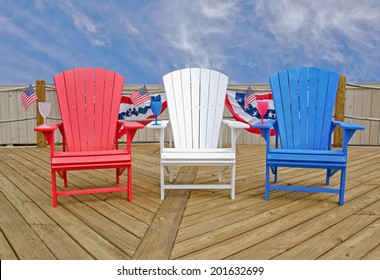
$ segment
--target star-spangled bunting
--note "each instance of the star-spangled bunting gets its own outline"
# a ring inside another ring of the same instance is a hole
[[[136,106],[133,102],[130,95],[122,95],[119,113],[119,119],[129,121],[143,121],[155,118],[151,110],[151,106],[150,105],[151,101],[150,99]],[[162,105],[162,111],[166,110],[167,105],[165,93],[161,92],[149,97],[153,99],[157,99],[157,98],[161,99]]]
[[[150,99],[149,95],[145,86],[133,92],[130,96],[131,99],[134,105],[137,106],[145,102],[150,100]]]
[[[247,90],[246,91],[244,98],[244,109],[246,110],[248,108],[249,104],[251,104],[256,98],[256,96],[253,91],[251,87],[249,86]]]
[[[258,114],[257,105],[257,101],[266,101],[269,103],[269,107],[267,113],[264,118],[267,120],[269,119],[273,121],[276,117],[276,112],[274,107],[273,98],[272,94],[270,92],[266,93],[261,93],[255,94],[255,100],[247,105],[247,107],[245,110],[245,93],[241,92],[237,92],[229,90],[227,90],[227,96],[226,94],[225,104],[236,120],[246,123],[250,125],[246,130],[252,133],[261,134],[260,130],[257,128],[253,128],[253,124],[261,120],[261,116]],[[274,129],[271,129],[271,136],[275,135]]]
[[[151,120],[155,118],[152,112],[150,104],[151,100],[150,99],[136,106],[131,99],[131,95],[123,95],[121,100],[118,119],[128,121],[137,121],[144,125],[148,124]],[[162,103],[161,114],[167,107],[167,103],[165,94],[166,93],[162,92],[150,97],[153,99],[160,99]],[[123,136],[127,132],[126,131],[120,131],[119,137]]]
[[[32,103],[37,100],[37,96],[36,93],[31,84],[30,84],[28,88],[24,90],[21,97],[22,101],[22,103],[25,109],[27,109],[31,103]]]

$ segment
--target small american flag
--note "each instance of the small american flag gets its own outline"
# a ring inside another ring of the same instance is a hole
[[[145,86],[135,91],[130,95],[130,98],[135,106],[137,106],[145,102],[150,100],[150,99],[149,95]]]
[[[246,110],[251,103],[255,100],[256,100],[256,96],[253,91],[251,87],[249,86],[244,96],[244,109]]]
[[[30,84],[28,88],[24,90],[24,91],[21,97],[22,99],[22,103],[25,109],[27,109],[28,108],[30,104],[37,100],[37,96],[34,89],[33,88],[31,84]]]

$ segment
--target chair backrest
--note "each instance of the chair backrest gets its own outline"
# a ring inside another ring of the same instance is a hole
[[[179,70],[166,74],[163,78],[167,100],[171,126],[172,126],[175,148],[188,149],[217,148],[223,114],[224,104],[228,82],[228,76],[213,70],[198,68],[188,68]]]
[[[124,81],[124,77],[112,71],[98,68],[76,68],[78,69],[68,70],[54,76],[54,79],[58,100],[68,151],[96,151],[113,149],[116,133],[116,128],[121,97]]]
[[[270,76],[270,81],[274,102],[280,135],[281,144],[281,148],[292,149],[325,150],[328,146],[329,137],[335,101],[339,80],[339,74],[324,69],[303,67],[305,68],[292,68],[282,71]]]

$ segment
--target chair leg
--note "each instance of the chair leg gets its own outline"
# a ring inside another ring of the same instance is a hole
[[[116,170],[116,184],[120,184],[120,170],[118,167]]]
[[[69,187],[68,186],[67,173],[67,171],[64,171],[63,173],[64,187],[65,188]]]
[[[278,177],[277,178],[278,172],[278,167],[273,167],[274,171],[274,183],[277,183]]]
[[[52,205],[55,209],[57,206],[57,195],[56,180],[56,176],[55,171],[51,170],[51,174],[52,188]]]
[[[169,182],[172,183],[173,182],[172,171],[172,167],[168,166],[166,166],[164,167],[167,172],[169,175]]]
[[[218,170],[218,181],[221,182],[222,181],[222,177],[223,167],[219,167]]]
[[[164,167],[161,163],[160,168],[160,180],[161,196],[161,200],[164,200],[164,193],[165,195],[164,190]],[[170,166],[169,168],[171,168]],[[170,173],[171,175],[171,172]]]
[[[273,174],[274,174],[274,183],[278,182],[277,181],[277,169],[279,168],[271,166],[270,169]]]
[[[331,172],[331,171],[332,170],[328,169],[326,171],[326,185],[329,186],[330,184],[330,178],[331,174],[330,176]]]
[[[222,166],[218,168],[218,179],[220,183],[222,180],[222,173],[229,167],[227,166]]]
[[[346,168],[343,168],[341,171],[341,177],[340,188],[339,201],[339,205],[343,205],[344,203],[344,195],[345,189],[346,173]]]
[[[128,200],[129,202],[132,201],[132,168],[130,165],[128,168]]]
[[[168,167],[169,179],[171,183],[173,182],[172,167]]]
[[[234,164],[231,169],[232,169],[231,176],[231,190],[230,195],[231,199],[235,199],[235,184],[236,168],[236,164]]]
[[[269,200],[269,178],[270,168],[267,164],[266,166],[266,170],[265,181],[265,200]]]

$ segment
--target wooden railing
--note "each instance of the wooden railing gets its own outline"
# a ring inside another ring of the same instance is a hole
[[[42,116],[39,112],[37,108],[38,108],[38,103],[41,102],[45,102],[46,100],[46,96],[45,81],[43,80],[37,80],[36,83],[36,93],[38,98],[36,102],[36,126],[43,124],[44,120]],[[43,132],[38,132],[36,133],[37,137],[37,147],[45,147],[47,146],[47,142],[45,138],[42,133]]]
[[[337,95],[336,97],[335,108],[335,120],[340,121],[344,121],[345,98],[346,81],[346,77],[344,76],[340,76]],[[342,147],[343,137],[343,133],[342,129],[338,127],[334,130],[333,145],[336,147]]]
[[[31,145],[36,144],[40,147],[46,146],[46,142],[43,136],[34,132],[33,127],[43,123],[43,119],[38,112],[37,107],[39,101],[48,101],[52,102],[52,109],[48,119],[50,122],[60,120],[58,105],[55,92],[55,87],[46,83],[42,80],[37,80],[35,85],[38,101],[25,110],[21,104],[21,94],[28,85],[0,85],[0,145],[12,145],[16,144],[21,145]],[[335,120],[354,122],[366,126],[366,130],[355,134],[350,144],[355,145],[380,145],[380,84],[376,83],[368,84],[354,84],[346,83],[346,76],[341,76],[337,98],[335,106]],[[263,138],[259,135],[250,133],[245,131],[238,141],[239,144],[263,144]],[[151,142],[157,140],[151,131],[147,130],[141,130],[135,137],[135,142]],[[251,84],[255,92],[261,92],[270,91],[269,84]],[[232,84],[227,87],[231,90],[244,92],[250,84]],[[337,129],[334,133],[333,142],[334,146],[340,146],[342,142],[342,133]],[[143,85],[124,85],[123,94],[129,94]],[[147,85],[148,91],[157,93],[164,91],[163,85]],[[226,131],[223,136],[223,143],[229,143],[229,136]],[[225,108],[224,117],[229,118],[233,118],[229,111]],[[57,131],[56,137],[56,141],[60,143],[61,137]],[[162,118],[168,118],[167,112],[163,113]]]

